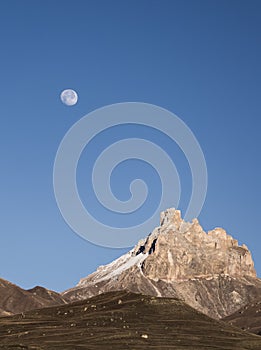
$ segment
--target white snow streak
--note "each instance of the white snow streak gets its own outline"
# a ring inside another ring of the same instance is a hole
[[[96,283],[113,278],[119,275],[124,271],[130,268],[135,265],[140,266],[141,263],[147,258],[148,254],[149,253],[143,254],[141,253],[136,256],[132,256],[133,250],[129,251],[129,252],[115,260],[109,264],[104,266],[100,266],[95,273],[90,276],[88,276],[80,281],[77,286],[82,286],[91,282]]]

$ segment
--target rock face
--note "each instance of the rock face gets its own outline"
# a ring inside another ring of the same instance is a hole
[[[6,316],[38,308],[40,308],[62,304],[65,304],[65,300],[57,293],[46,289],[41,287],[36,287],[30,290],[25,290],[3,279],[0,279],[0,316]]]
[[[204,232],[197,219],[194,219],[192,223],[187,223],[182,220],[179,211],[171,209],[161,214],[161,227],[156,229],[146,240],[140,242],[134,251],[137,255],[138,249],[142,249],[143,254],[149,253],[149,255],[143,264],[143,273],[152,280],[163,280],[168,282],[198,277],[205,277],[222,274],[237,277],[243,277],[245,276],[256,277],[253,261],[250,252],[246,246],[238,246],[238,242],[230,236],[221,228],[217,228],[207,233]]]
[[[82,279],[76,287],[64,292],[63,297],[69,301],[81,300],[107,291],[128,289],[133,292],[138,292],[154,296],[167,297],[177,297],[198,310],[214,318],[221,318],[231,314],[261,295],[261,280],[257,278],[251,254],[245,245],[239,246],[237,241],[230,236],[221,227],[205,233],[196,218],[191,223],[183,221],[179,210],[169,209],[161,214],[160,225],[146,238],[140,241],[131,251],[109,264],[98,268],[96,272]]]

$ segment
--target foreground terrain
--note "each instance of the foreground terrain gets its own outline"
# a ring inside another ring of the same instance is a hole
[[[90,350],[117,349],[122,350],[129,349],[133,350],[144,349],[187,349],[195,350],[214,349],[238,350],[249,349],[261,350],[261,337],[253,335],[220,321],[214,320],[176,299],[154,297],[122,291],[103,294],[84,301],[79,301],[75,303],[30,311],[22,314],[0,318],[0,349],[64,349],[86,349]]]

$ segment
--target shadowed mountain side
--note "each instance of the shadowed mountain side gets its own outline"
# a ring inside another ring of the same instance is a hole
[[[233,314],[225,318],[224,317],[224,321],[243,329],[261,336],[261,297],[260,297],[251,303],[245,306]]]
[[[150,349],[169,350],[173,349],[200,350],[215,349],[238,350],[248,349],[257,350],[261,348],[261,337],[250,334],[220,321],[216,321],[204,315],[178,300],[166,298],[159,298],[125,292],[110,292],[82,301],[67,305],[31,311],[21,315],[0,318],[0,349],[59,349],[63,350],[82,349],[95,350]]]
[[[34,309],[39,308],[57,305],[66,303],[61,295],[55,292],[46,289],[42,287],[36,287],[30,290],[25,290],[3,279],[0,279],[0,315],[4,316],[7,315],[19,313]]]

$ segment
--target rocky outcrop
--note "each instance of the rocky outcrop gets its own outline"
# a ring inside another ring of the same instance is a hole
[[[42,308],[56,305],[65,304],[65,301],[61,295],[55,292],[46,289],[41,287],[36,287],[30,290],[25,290],[3,279],[0,279],[0,316],[8,316],[14,314],[19,313],[38,308]]]
[[[179,210],[170,209],[161,214],[161,227],[155,229],[147,239],[139,243],[134,252],[135,254],[142,248],[142,253],[149,253],[149,255],[143,264],[143,273],[148,277],[152,279],[168,281],[187,279],[197,277],[205,277],[222,274],[236,277],[245,276],[256,277],[253,261],[250,253],[248,249],[245,245],[239,246],[237,241],[227,234],[225,230],[221,228],[217,228],[207,233],[204,232],[197,219],[195,219],[190,223],[183,222]]]
[[[82,279],[76,287],[64,292],[63,297],[70,301],[79,300],[109,291],[127,289],[133,292],[138,292],[155,296],[177,297],[198,310],[214,318],[221,318],[231,314],[260,295],[261,291],[261,280],[257,278],[251,254],[245,245],[240,246],[237,241],[227,234],[223,228],[217,228],[205,233],[196,218],[191,222],[185,222],[181,217],[180,211],[173,209],[169,209],[161,214],[160,225],[147,237],[139,242],[131,251],[109,264],[98,268],[96,272]]]

